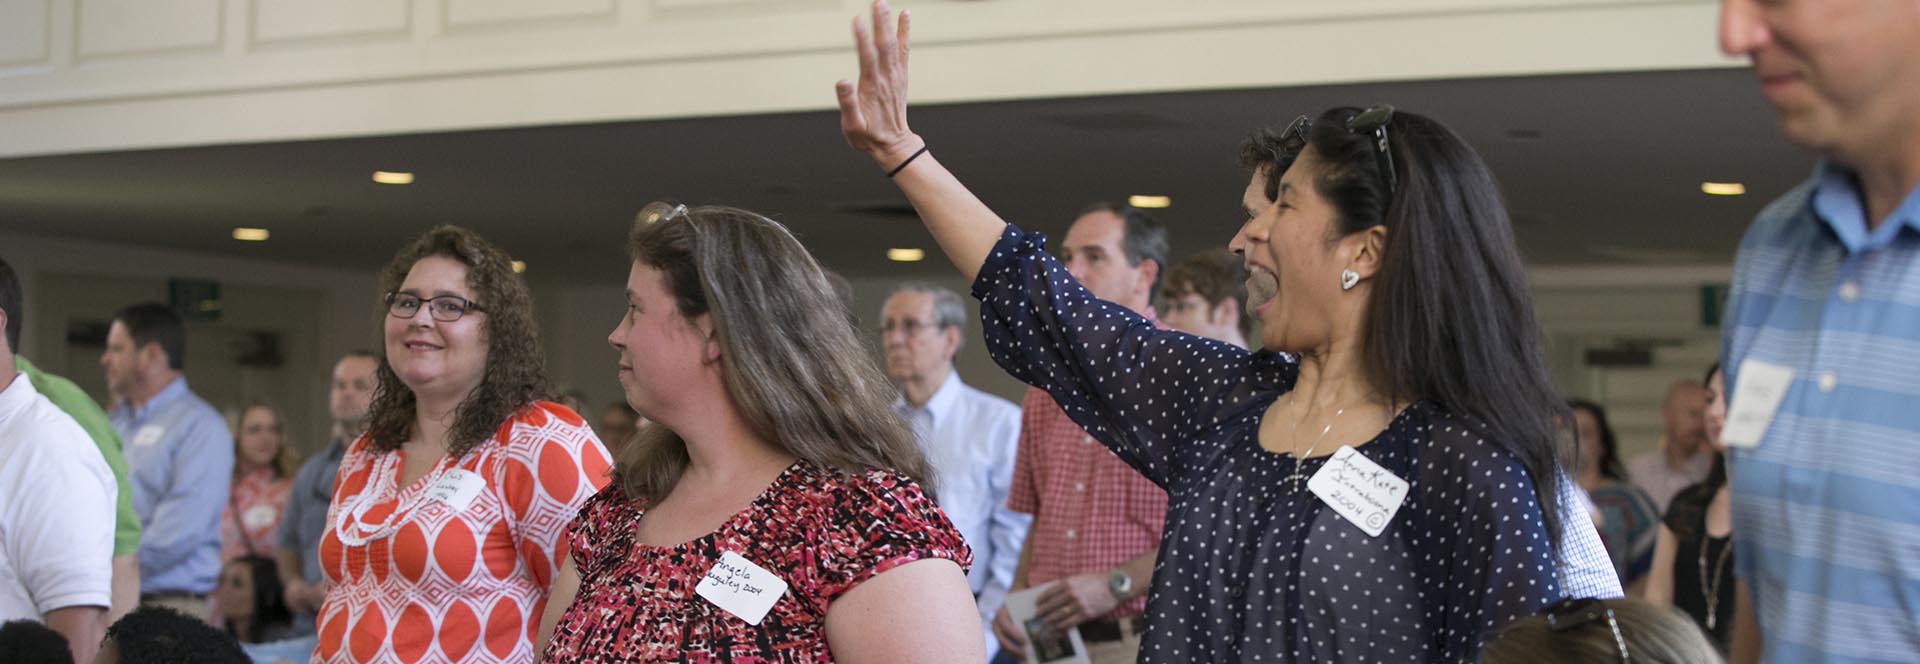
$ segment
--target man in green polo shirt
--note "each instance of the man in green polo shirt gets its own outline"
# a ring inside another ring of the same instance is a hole
[[[110,425],[104,411],[82,390],[68,379],[41,371],[23,356],[15,355],[14,360],[18,370],[29,377],[30,384],[42,395],[75,420],[96,444],[112,471],[118,487],[112,567],[112,603],[107,622],[113,623],[137,604],[140,579],[137,555],[141,533],[141,525],[133,509],[121,441]]]

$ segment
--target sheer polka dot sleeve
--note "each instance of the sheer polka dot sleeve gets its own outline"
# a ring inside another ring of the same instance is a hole
[[[1484,640],[1505,624],[1532,614],[1562,596],[1554,566],[1553,549],[1527,474],[1512,454],[1458,423],[1440,419],[1434,423],[1433,443],[1420,452],[1418,490],[1431,510],[1422,534],[1435,540],[1430,550],[1446,554],[1428,563],[1436,568],[1423,575],[1427,598],[1446,597],[1450,609],[1430,614],[1429,633],[1441,642],[1434,644],[1445,661],[1472,661]]]
[[[926,559],[954,560],[964,571],[972,565],[970,550],[935,502],[925,494],[917,484],[903,476],[885,471],[870,471],[850,481],[847,490],[837,498],[830,529],[821,548],[820,595],[830,602],[872,577],[909,562]]]
[[[1148,317],[1095,297],[1075,280],[1059,262],[1044,251],[1045,235],[1025,232],[1010,224],[984,264],[972,290],[980,301],[986,347],[995,361],[1018,379],[1048,392],[1071,418],[1152,481],[1166,487],[1199,458],[1216,454],[1199,434],[1229,418],[1246,401],[1248,372],[1263,364],[1249,361],[1249,352],[1228,344],[1159,328]]]

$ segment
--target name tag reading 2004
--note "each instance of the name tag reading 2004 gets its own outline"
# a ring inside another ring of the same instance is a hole
[[[758,625],[770,609],[786,591],[789,584],[772,573],[734,552],[724,552],[714,567],[709,570],[696,589],[696,594],[752,625]]]
[[[1400,508],[1409,490],[1409,483],[1366,457],[1350,446],[1341,446],[1308,481],[1308,488],[1338,514],[1357,526],[1372,538],[1382,533]]]

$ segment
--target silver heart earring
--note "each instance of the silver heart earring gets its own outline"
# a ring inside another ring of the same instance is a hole
[[[1343,290],[1350,290],[1356,286],[1359,280],[1358,273],[1350,269],[1342,270],[1341,277],[1341,286]]]

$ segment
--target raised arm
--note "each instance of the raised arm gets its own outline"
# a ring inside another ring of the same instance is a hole
[[[947,256],[968,280],[972,281],[1007,224],[940,164],[924,140],[910,130],[906,119],[910,14],[903,11],[895,22],[888,2],[878,0],[872,4],[870,21],[857,17],[852,23],[860,70],[858,81],[839,81],[836,86],[843,135],[851,147],[869,156],[902,190]]]

